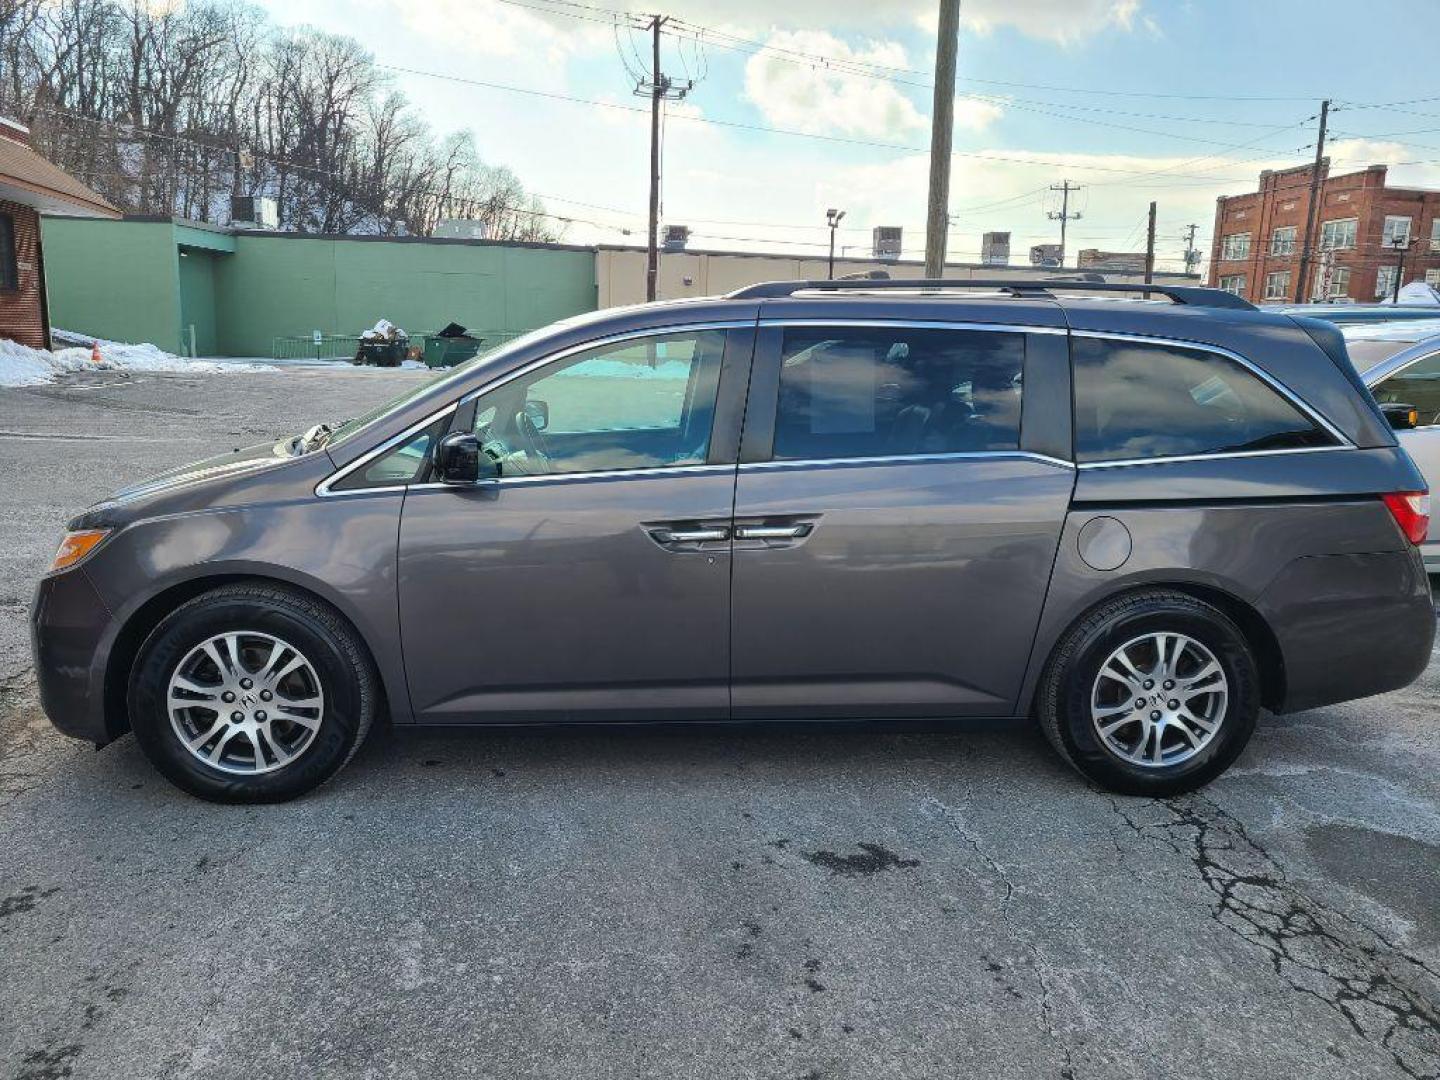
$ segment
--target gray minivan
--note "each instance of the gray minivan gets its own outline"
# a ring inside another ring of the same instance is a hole
[[[1419,553],[1429,511],[1425,484],[1327,323],[1258,311],[1224,291],[1153,286],[1138,300],[1131,285],[866,281],[769,283],[715,298],[593,313],[529,335],[355,420],[175,471],[122,492],[76,517],[34,601],[33,632],[43,706],[61,731],[103,744],[130,730],[159,770],[189,793],[223,801],[281,800],[309,790],[339,771],[380,715],[399,725],[670,721],[1037,719],[1057,751],[1089,778],[1114,791],[1164,796],[1218,776],[1246,746],[1260,709],[1297,710],[1405,686],[1426,667],[1436,622]]]

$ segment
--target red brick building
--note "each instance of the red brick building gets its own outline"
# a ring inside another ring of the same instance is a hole
[[[1385,165],[1373,165],[1360,172],[1329,176],[1329,158],[1322,160],[1318,208],[1311,240],[1311,260],[1301,300],[1370,303],[1390,294],[1400,261],[1394,242],[1398,239],[1405,247],[1403,283],[1421,279],[1440,285],[1440,191],[1387,187]],[[1210,262],[1210,282],[1257,303],[1295,302],[1305,235],[1312,165],[1279,171],[1263,170],[1256,193],[1218,199]]]
[[[40,231],[40,213],[66,216],[119,217],[120,213],[103,198],[36,153],[29,145],[28,128],[0,117],[0,336],[34,348],[47,348],[49,343],[49,322],[46,307]]]

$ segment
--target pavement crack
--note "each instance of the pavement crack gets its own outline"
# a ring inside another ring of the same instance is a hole
[[[1026,951],[1038,988],[1039,1026],[1059,1050],[1061,1057],[1061,1080],[1076,1080],[1073,1051],[1056,1021],[1055,982],[1051,966],[1028,928],[1015,920],[1011,907],[1018,888],[1008,870],[988,852],[968,826],[960,810],[933,797],[926,797],[921,804],[921,810],[926,816],[943,824],[973,851],[984,867],[988,878],[1000,888],[999,912],[1011,938]]]
[[[1435,968],[1376,930],[1310,896],[1289,881],[1280,865],[1241,823],[1206,796],[1192,795],[1168,800],[1133,801],[1110,798],[1120,827],[1140,841],[1159,843],[1191,862],[1211,896],[1211,920],[1266,956],[1274,975],[1295,991],[1320,1002],[1337,1013],[1358,1037],[1388,1053],[1397,1069],[1413,1080],[1440,1079],[1440,978]]]

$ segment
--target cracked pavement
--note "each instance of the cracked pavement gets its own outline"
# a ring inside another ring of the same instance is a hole
[[[128,737],[99,753],[54,733],[38,709],[24,633],[29,591],[67,515],[113,487],[178,461],[355,411],[398,390],[409,373],[294,371],[215,378],[94,376],[57,386],[0,393],[0,434],[6,477],[0,501],[0,1080],[76,1077],[773,1077],[782,1080],[888,1077],[1440,1077],[1440,661],[1406,692],[1263,722],[1232,772],[1196,796],[1164,801],[1115,798],[1086,786],[1031,731],[979,724],[958,732],[891,734],[845,730],[378,732],[348,769],[313,797],[281,807],[223,808],[189,800],[157,777]]]

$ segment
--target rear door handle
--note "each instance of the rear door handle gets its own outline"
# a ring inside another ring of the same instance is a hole
[[[658,543],[682,543],[722,541],[729,538],[729,530],[724,527],[698,527],[677,529],[661,528],[651,529],[651,535]]]
[[[735,534],[737,539],[797,539],[808,535],[813,529],[813,523],[804,522],[787,525],[746,525],[736,527]]]

